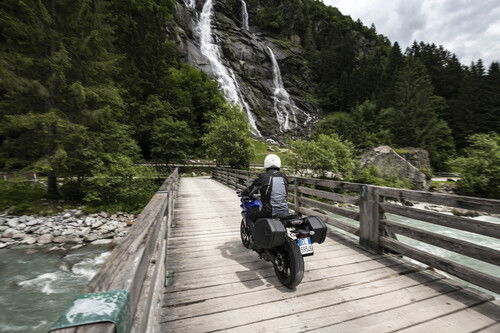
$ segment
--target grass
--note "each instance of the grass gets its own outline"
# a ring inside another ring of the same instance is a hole
[[[251,162],[253,164],[263,164],[265,157],[269,154],[276,154],[281,158],[283,166],[286,166],[286,161],[292,157],[292,155],[289,150],[280,147],[276,145],[273,145],[263,141],[259,140],[254,140],[253,145],[254,143],[254,149],[255,153],[254,157]]]

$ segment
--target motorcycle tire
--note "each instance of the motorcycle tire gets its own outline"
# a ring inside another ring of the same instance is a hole
[[[248,232],[246,227],[245,226],[243,219],[242,219],[240,227],[240,234],[242,243],[246,249],[251,249],[251,236]]]
[[[302,281],[304,274],[304,261],[300,251],[300,249],[296,241],[288,237],[287,237],[284,245],[279,248],[276,252],[276,259],[273,264],[275,273],[281,283],[288,288],[293,289]]]

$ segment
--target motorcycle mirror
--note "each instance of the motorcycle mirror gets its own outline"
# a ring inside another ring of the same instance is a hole
[[[235,191],[237,192],[236,193],[238,197],[242,197],[241,196],[242,191],[239,189]]]

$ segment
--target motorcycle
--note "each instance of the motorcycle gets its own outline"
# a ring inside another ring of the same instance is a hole
[[[327,231],[326,224],[318,217],[309,217],[301,218],[295,214],[290,214],[282,216],[270,218],[261,218],[256,221],[252,221],[247,218],[247,213],[250,208],[263,206],[260,200],[260,194],[256,193],[243,197],[239,189],[236,193],[241,198],[242,218],[240,229],[241,241],[246,248],[253,250],[258,253],[260,258],[272,263],[277,277],[282,284],[288,288],[293,289],[302,281],[304,274],[304,256],[312,256],[314,253],[313,243],[321,244],[325,240]]]

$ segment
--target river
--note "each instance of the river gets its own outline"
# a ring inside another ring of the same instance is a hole
[[[396,215],[390,214],[386,214],[387,218],[392,221],[418,228],[428,231],[478,244],[498,250],[500,250],[500,240],[490,237],[433,224]],[[419,249],[444,258],[452,260],[464,265],[495,276],[500,276],[500,267],[450,251],[400,235],[397,235],[398,240],[404,243],[415,247]],[[479,216],[474,219],[500,224],[500,218],[488,216]],[[359,222],[334,214],[329,214],[337,219],[355,226],[359,226]],[[337,228],[329,226],[336,231],[350,237],[354,236]],[[476,286],[473,287],[492,294],[498,299],[499,295]],[[440,272],[449,277],[459,280],[468,285],[472,284],[449,275],[443,272]]]
[[[0,332],[10,333],[21,332],[25,333],[34,332],[47,332],[48,328],[56,321],[59,316],[87,284],[110,254],[109,249],[93,246],[88,246],[64,255],[48,254],[39,249],[37,253],[30,253],[28,249],[0,249]]]

